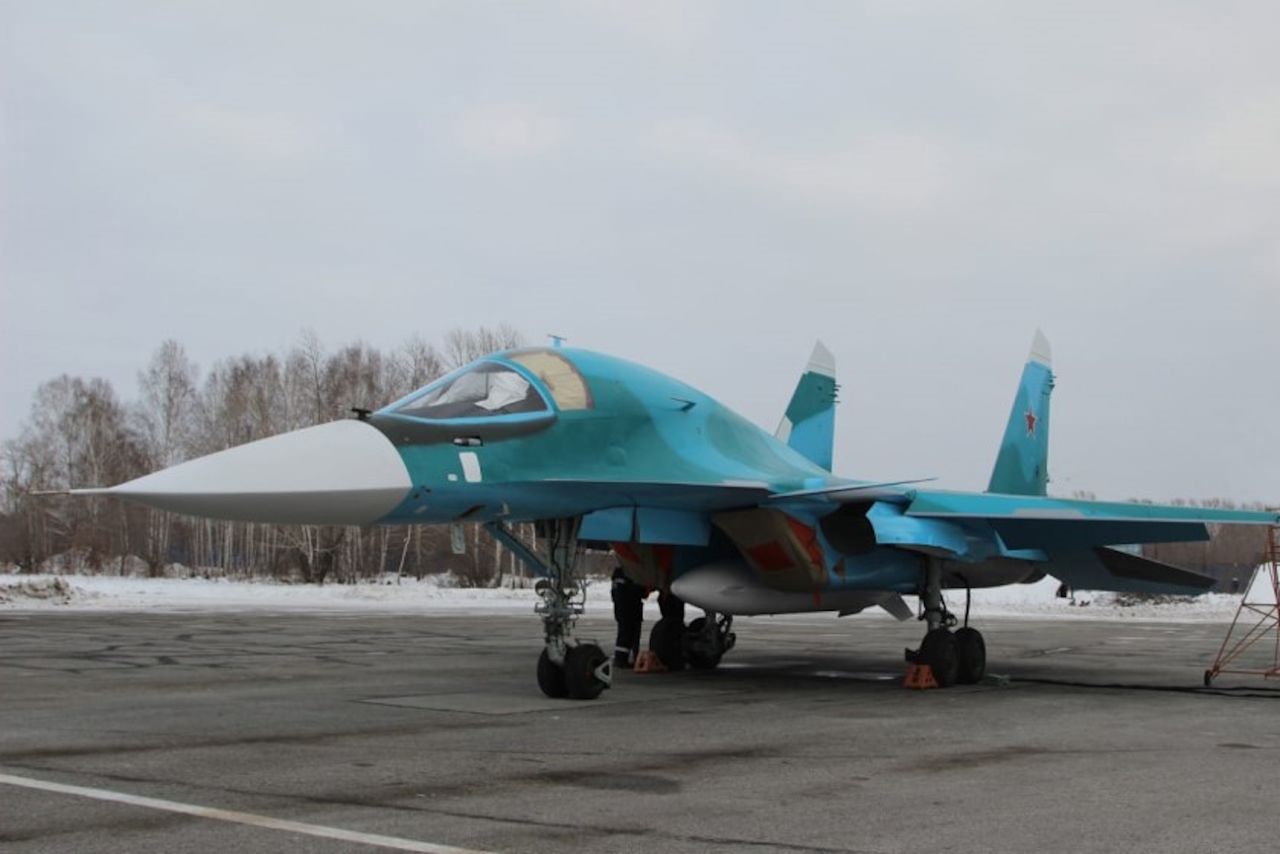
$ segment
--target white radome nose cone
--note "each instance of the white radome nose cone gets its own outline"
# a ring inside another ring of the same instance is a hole
[[[406,466],[392,443],[377,428],[357,420],[343,420],[281,434],[192,460],[111,488],[107,493],[173,512],[240,521],[291,524],[325,524],[358,525],[371,523],[390,512],[405,498],[412,485]]]

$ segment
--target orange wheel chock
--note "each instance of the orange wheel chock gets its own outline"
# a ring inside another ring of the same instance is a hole
[[[640,652],[634,665],[633,672],[638,673],[655,673],[666,672],[668,669],[654,651],[650,650],[645,650]]]
[[[903,684],[904,688],[920,690],[938,688],[939,686],[929,665],[917,664],[911,664]]]

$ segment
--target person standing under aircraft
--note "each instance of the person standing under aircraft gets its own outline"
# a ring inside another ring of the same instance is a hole
[[[644,587],[628,578],[620,561],[612,574],[611,593],[617,630],[614,658],[615,667],[633,668],[639,653],[642,632],[643,614],[643,605],[648,592]]]

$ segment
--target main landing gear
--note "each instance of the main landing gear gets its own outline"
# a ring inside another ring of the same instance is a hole
[[[733,648],[736,642],[736,636],[732,629],[732,616],[706,612],[706,616],[697,618],[684,627],[682,620],[669,616],[664,617],[655,624],[650,634],[649,647],[658,657],[668,670],[682,670],[687,666],[696,670],[710,670],[716,668],[725,654]]]
[[[705,617],[694,619],[686,629],[684,635],[684,657],[691,668],[699,670],[711,670],[718,666],[724,654],[731,650],[736,642],[736,635],[732,630],[733,616],[707,611]]]
[[[649,648],[659,659],[667,670],[676,671],[689,667],[700,670],[711,670],[718,666],[724,654],[731,650],[737,641],[732,629],[733,616],[704,610],[705,616],[695,619],[686,626],[684,622],[685,603],[678,597],[667,589],[659,594],[659,605],[662,616],[650,632]]]
[[[983,678],[986,668],[985,642],[980,632],[968,626],[971,592],[966,583],[966,604],[963,626],[953,632],[951,628],[957,624],[957,618],[946,609],[942,596],[942,573],[941,560],[929,557],[921,593],[924,609],[923,618],[926,622],[928,629],[918,651],[907,651],[907,661],[929,666],[938,685],[943,688],[956,684],[975,684]]]
[[[586,700],[595,699],[612,684],[612,658],[596,643],[578,641],[572,637],[574,624],[583,611],[585,591],[577,575],[577,567],[580,554],[577,537],[581,518],[552,519],[539,525],[540,533],[547,544],[547,556],[545,561],[525,546],[500,521],[485,524],[488,531],[543,577],[534,588],[541,601],[534,608],[543,620],[545,645],[538,659],[536,673],[539,687],[548,697]]]

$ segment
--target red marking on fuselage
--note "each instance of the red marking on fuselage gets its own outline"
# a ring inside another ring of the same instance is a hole
[[[770,541],[750,547],[746,551],[748,556],[761,571],[772,572],[786,570],[792,566],[792,561],[785,548],[778,541]]]
[[[1024,416],[1026,421],[1027,435],[1029,437],[1034,437],[1038,418],[1032,410],[1028,409]]]
[[[816,569],[825,571],[825,561],[820,543],[818,541],[815,529],[787,515],[786,520],[793,534],[800,543]]]
[[[674,546],[663,544],[647,544],[615,542],[610,545],[615,554],[624,564],[642,567],[648,566],[657,570],[663,578],[669,581],[674,563]]]

